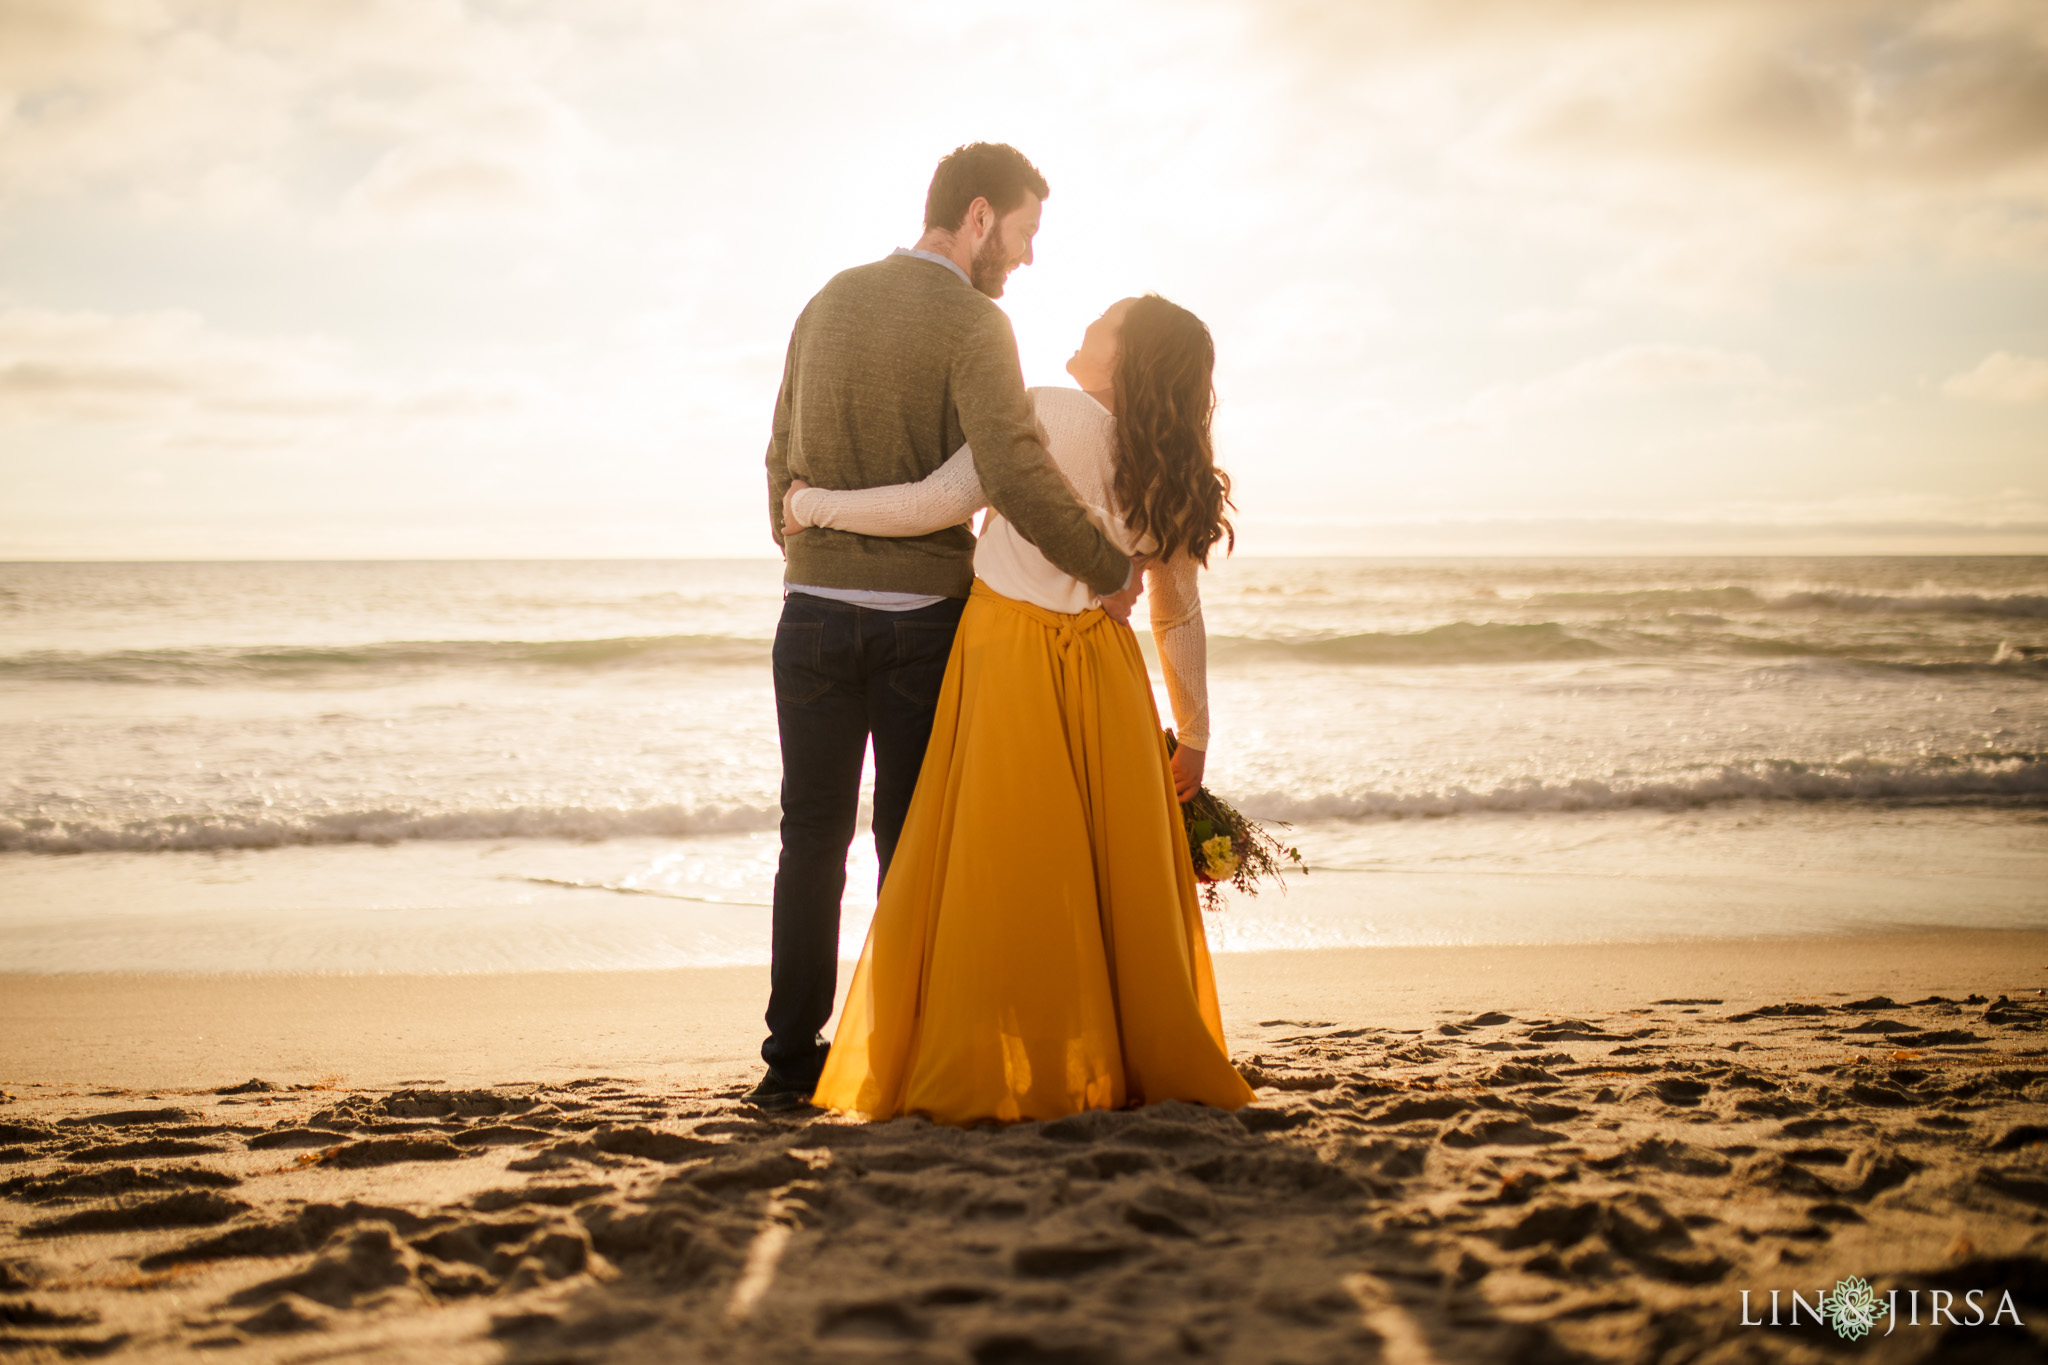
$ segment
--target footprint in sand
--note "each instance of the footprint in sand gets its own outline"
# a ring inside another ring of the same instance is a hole
[[[22,1231],[25,1236],[44,1238],[89,1233],[114,1233],[148,1229],[205,1226],[221,1223],[252,1209],[251,1203],[206,1191],[191,1191],[159,1199],[84,1210],[28,1224]]]

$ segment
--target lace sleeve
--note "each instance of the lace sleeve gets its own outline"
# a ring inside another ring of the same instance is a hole
[[[975,469],[971,448],[964,445],[937,470],[920,482],[853,490],[803,489],[792,500],[792,513],[801,524],[887,537],[923,535],[965,522],[988,503]]]
[[[1162,666],[1179,742],[1193,749],[1207,751],[1210,739],[1209,710],[1206,683],[1206,630],[1201,608],[1197,577],[1200,566],[1192,556],[1182,554],[1167,562],[1148,565],[1146,582],[1152,634]]]

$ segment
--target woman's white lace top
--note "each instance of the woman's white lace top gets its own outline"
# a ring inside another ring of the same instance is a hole
[[[965,445],[936,472],[919,483],[855,490],[804,489],[792,500],[792,512],[801,524],[883,536],[919,535],[966,521],[987,502]],[[1196,560],[1184,554],[1147,568],[1146,584],[1150,621],[1180,741],[1199,751],[1209,747],[1209,720],[1206,687],[1206,632],[1200,604]],[[1043,441],[1076,496],[1113,541],[1130,554],[1147,553],[1156,546],[1149,538],[1136,542],[1113,507],[1114,417],[1079,389],[1048,387],[1029,390]],[[975,573],[997,592],[1058,612],[1079,613],[1100,602],[1089,587],[1055,567],[999,515],[991,512],[976,545]]]

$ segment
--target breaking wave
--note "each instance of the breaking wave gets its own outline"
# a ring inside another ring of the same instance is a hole
[[[1219,666],[1272,663],[1416,667],[1560,662],[1699,654],[1755,658],[1826,658],[1910,668],[2048,671],[2048,646],[2032,643],[2038,632],[2022,623],[2048,620],[2048,596],[1914,598],[1808,593],[1767,600],[1743,588],[1548,594],[1527,604],[1558,611],[1599,611],[1605,621],[1460,621],[1412,631],[1372,631],[1286,637],[1210,634],[1210,659]],[[353,645],[265,645],[81,652],[47,650],[0,656],[0,682],[254,687],[323,684],[370,686],[444,673],[643,673],[711,667],[758,667],[766,670],[768,639],[711,633],[538,641],[472,640],[378,642]],[[1983,621],[1987,628],[1902,640],[1893,626],[1826,626],[1810,618],[1816,610],[1860,614],[1931,612]],[[1733,623],[1720,611],[1741,611],[1748,604],[1745,623]],[[1630,614],[1662,618],[1623,624],[1613,618]],[[1777,629],[1759,619],[1774,611],[1785,612]]]
[[[116,651],[99,653],[41,651],[0,658],[0,678],[39,681],[202,684],[287,682],[343,674],[369,677],[476,668],[590,669],[683,665],[763,663],[770,652],[768,640],[720,635],[671,635],[584,640],[383,642],[353,646],[268,646]]]
[[[0,819],[0,852],[58,853],[250,850],[312,845],[385,844],[416,840],[537,839],[592,840],[631,837],[670,837],[776,829],[780,809],[770,806],[696,807],[666,805],[640,808],[518,807],[427,812],[395,809],[372,809],[297,815],[212,814],[167,816],[111,824],[33,817]]]
[[[1661,632],[1647,629],[1604,629],[1594,638],[1572,632],[1559,622],[1521,624],[1454,624],[1411,633],[1362,633],[1291,639],[1210,635],[1209,660],[1219,666],[1271,663],[1371,666],[1439,666],[1532,663],[1708,655],[1760,661],[1824,660],[1845,665],[1946,673],[2048,674],[2048,648],[1991,640],[1969,647],[1924,647],[1919,657],[1886,640],[1829,642],[1792,636],[1769,636],[1730,631]]]
[[[1461,622],[1412,633],[1363,633],[1290,640],[1235,636],[1210,636],[1210,656],[1220,662],[1291,661],[1349,664],[1392,664],[1413,665],[1594,659],[1614,653],[1609,647],[1570,633],[1559,623],[1479,624]]]
[[[1775,608],[1789,610],[1829,610],[1869,614],[1908,614],[2048,620],[2048,595],[2022,594],[1991,596],[1964,594],[1921,596],[1896,596],[1830,592],[1802,592],[1787,595],[1770,603]]]
[[[1462,788],[1422,792],[1364,791],[1301,796],[1272,792],[1248,795],[1238,803],[1248,813],[1265,819],[1398,818],[1510,812],[1564,813],[1630,809],[1687,809],[1736,801],[1977,800],[2037,800],[2048,798],[2048,754],[2013,753],[1924,758],[1907,763],[1857,757],[1826,763],[1769,760],[1721,765],[1693,773],[1632,780],[1617,778],[1519,782],[1482,790]]]
[[[2048,620],[2048,594],[1981,595],[1977,594],[1879,594],[1826,590],[1793,591],[1773,597],[1742,586],[1704,588],[1640,589],[1544,592],[1528,597],[1526,606],[1543,609],[1629,613],[1757,611],[1822,612]]]
[[[1726,586],[1709,588],[1555,591],[1536,594],[1527,599],[1528,606],[1550,609],[1637,612],[1754,610],[1768,606],[1767,600],[1748,588]]]
[[[1433,791],[1368,790],[1310,795],[1271,792],[1247,794],[1237,803],[1250,814],[1267,819],[1392,819],[1482,813],[1567,813],[1630,809],[1687,809],[1735,801],[2016,801],[2029,805],[2048,800],[2048,753],[1989,753],[1902,761],[1851,756],[1828,764],[1777,760],[1721,765],[1691,773],[1635,779],[1617,777],[1523,782],[1476,790],[1462,787]],[[0,852],[55,854],[269,849],[296,846],[500,839],[592,840],[768,831],[778,827],[779,807],[765,804],[703,807],[672,805],[626,808],[516,806],[468,810],[426,811],[385,808],[301,814],[183,814],[104,825],[84,818],[0,817]]]

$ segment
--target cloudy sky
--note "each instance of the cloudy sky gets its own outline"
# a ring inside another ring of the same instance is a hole
[[[829,274],[914,239],[931,164],[963,140],[1012,140],[1052,182],[1038,257],[1007,297],[1030,382],[1054,383],[1084,324],[1115,297],[1154,288],[1203,314],[1219,338],[1220,448],[1238,483],[1244,550],[1267,553],[1767,551],[2048,552],[2048,7],[2037,0],[1692,0],[1322,0],[733,4],[675,0],[0,0],[0,557],[505,556],[768,554],[759,465],[788,325]]]

